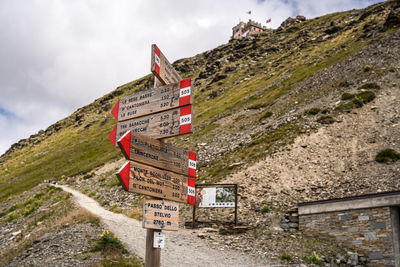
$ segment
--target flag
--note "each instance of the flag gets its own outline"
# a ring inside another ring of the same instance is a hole
[[[247,13],[247,14],[251,15],[251,10],[245,13]]]
[[[266,20],[266,23],[270,23],[271,22],[271,18],[270,18]]]

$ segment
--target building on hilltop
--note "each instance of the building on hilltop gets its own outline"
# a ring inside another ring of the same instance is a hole
[[[240,23],[231,29],[233,29],[233,34],[231,38],[234,39],[241,39],[251,35],[257,34],[263,32],[267,29],[266,27],[261,25],[262,24],[251,20],[250,20],[246,23],[242,22],[238,22]]]

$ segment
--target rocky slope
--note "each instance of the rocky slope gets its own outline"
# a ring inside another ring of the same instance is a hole
[[[198,152],[198,182],[234,182],[240,185],[240,222],[253,228],[244,234],[223,236],[213,230],[202,235],[214,243],[245,250],[256,255],[277,258],[289,254],[298,262],[315,250],[321,255],[332,255],[338,252],[336,246],[315,244],[299,234],[281,232],[280,221],[283,215],[298,202],[400,189],[398,179],[400,172],[399,161],[387,164],[378,163],[373,159],[381,149],[390,148],[400,151],[399,101],[400,87],[400,19],[400,2],[389,1],[360,10],[336,13],[298,23],[286,22],[277,30],[246,39],[233,41],[201,54],[175,62],[174,66],[183,76],[195,78],[195,130],[193,134],[167,140],[172,143]],[[20,193],[33,187],[44,179],[55,179],[79,189],[110,209],[140,218],[140,196],[123,192],[113,173],[122,165],[121,153],[112,147],[107,138],[115,122],[109,112],[118,97],[152,87],[152,76],[147,76],[121,87],[77,111],[69,117],[12,146],[8,152],[0,157],[0,201],[13,201]],[[214,228],[225,228],[228,221],[232,221],[232,212],[228,210],[204,210],[199,211],[199,221],[211,221]],[[191,207],[183,207],[181,224],[190,220]],[[24,187],[15,186],[24,180]]]

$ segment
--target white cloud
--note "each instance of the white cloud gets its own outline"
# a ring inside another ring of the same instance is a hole
[[[0,4],[0,33],[2,37],[0,53],[0,110],[11,112],[13,116],[0,113],[0,154],[4,152],[11,144],[44,128],[73,112],[78,108],[109,92],[120,85],[150,73],[150,45],[156,43],[171,61],[191,56],[213,48],[228,41],[230,37],[232,27],[241,19],[246,21],[250,18],[245,12],[252,10],[252,19],[265,23],[266,19],[272,18],[272,23],[267,26],[276,28],[287,17],[302,14],[309,18],[331,12],[363,7],[376,1],[341,0],[337,1],[319,0],[302,1],[272,0],[261,1],[251,0],[234,1],[222,0],[189,1],[181,0],[164,1],[126,0],[113,1],[101,0],[97,1],[87,0],[34,0],[30,1],[14,0],[2,0]]]

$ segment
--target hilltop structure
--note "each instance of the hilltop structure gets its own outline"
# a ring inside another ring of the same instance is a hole
[[[246,37],[247,36],[257,34],[263,32],[267,30],[266,26],[262,26],[261,24],[251,20],[250,20],[246,23],[241,21],[239,24],[232,28],[233,32],[231,39],[241,39]]]

